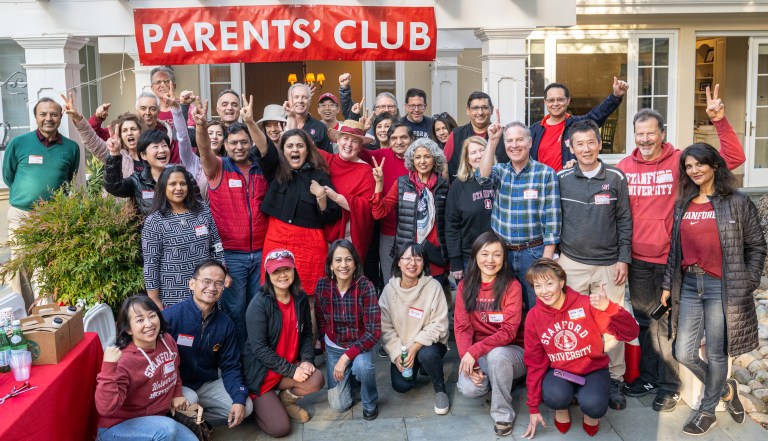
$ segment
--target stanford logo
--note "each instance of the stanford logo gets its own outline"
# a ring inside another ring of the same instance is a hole
[[[492,201],[489,199],[487,199],[484,201],[484,205],[487,210],[491,210],[492,208]]]
[[[608,184],[603,184],[602,186],[602,190],[605,191],[611,190],[610,189],[610,185]]]

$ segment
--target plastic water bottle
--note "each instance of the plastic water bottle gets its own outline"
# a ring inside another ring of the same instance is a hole
[[[413,377],[413,372],[412,368],[408,367],[410,368],[404,368],[402,372],[402,374],[403,378],[409,381],[412,381]],[[404,366],[404,363],[408,355],[408,351],[406,346],[402,346],[401,349],[401,365]]]

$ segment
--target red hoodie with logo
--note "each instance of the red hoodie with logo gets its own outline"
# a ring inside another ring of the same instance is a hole
[[[662,146],[662,154],[657,158],[649,161],[643,158],[639,148],[635,148],[631,155],[625,158],[618,164],[618,168],[626,174],[633,222],[632,257],[644,261],[659,264],[666,264],[670,246],[674,206],[676,198],[680,167],[679,163],[682,151],[675,148],[671,143],[665,142]],[[746,161],[739,138],[726,118],[713,122],[721,143],[720,153],[731,171]]]
[[[639,335],[639,327],[632,315],[612,301],[604,312],[591,306],[589,297],[581,294],[566,286],[565,301],[559,310],[546,305],[539,300],[527,314],[524,332],[524,360],[527,370],[528,405],[530,413],[539,413],[538,407],[542,399],[542,380],[548,369],[559,369],[582,376],[598,370],[608,368],[609,358],[604,352],[602,334],[609,333],[621,341],[631,341]]]

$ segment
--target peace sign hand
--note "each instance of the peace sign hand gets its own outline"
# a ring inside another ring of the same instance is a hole
[[[179,101],[176,97],[173,91],[173,89],[162,96],[161,98],[165,104],[169,107],[173,108],[177,108],[181,105]]]
[[[372,124],[373,118],[373,114],[368,110],[370,109],[365,108],[363,114],[363,116],[358,120],[363,123],[364,127],[364,130],[367,132],[370,128]]]
[[[69,92],[67,97],[62,93],[60,95],[64,102],[64,108],[63,106],[64,113],[70,116],[75,123],[79,123],[83,118],[82,114],[79,113],[75,106],[74,102],[73,93]]]
[[[111,156],[116,156],[120,155],[121,143],[118,131],[119,127],[116,123],[114,126],[108,126],[109,133],[110,137],[106,140],[107,150]]]
[[[204,128],[207,127],[207,119],[208,103],[207,99],[203,105],[198,105],[191,109],[193,119],[196,125]]]
[[[374,166],[372,169],[373,176],[377,184],[383,184],[383,172],[382,168],[386,158],[381,158],[381,162],[379,164],[374,156],[372,159]]]
[[[714,88],[714,92],[712,95],[709,86],[707,86],[706,91],[706,99],[707,103],[706,112],[710,120],[714,122],[722,120],[725,116],[724,105],[722,99],[718,98],[719,92],[719,84],[716,84]]]
[[[253,110],[253,103],[254,101],[252,95],[250,95],[250,99],[247,98],[245,94],[242,95],[243,105],[240,110],[240,114],[246,124],[254,121]]]

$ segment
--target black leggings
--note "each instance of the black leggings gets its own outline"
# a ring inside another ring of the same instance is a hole
[[[608,407],[608,392],[611,379],[609,371],[606,367],[583,376],[587,382],[582,386],[554,376],[554,369],[549,369],[542,380],[542,400],[549,407],[554,410],[568,409],[575,395],[578,400],[579,406],[584,414],[595,419],[601,418],[606,414]]]

